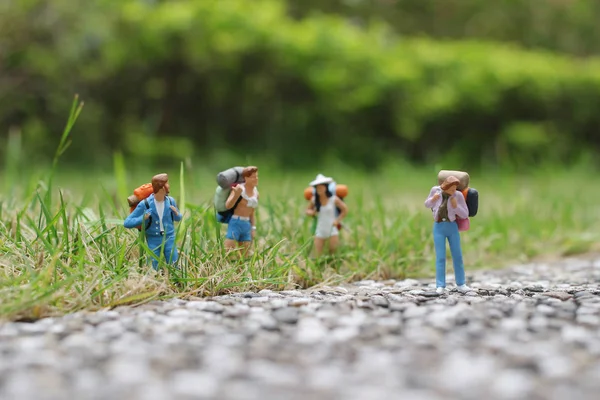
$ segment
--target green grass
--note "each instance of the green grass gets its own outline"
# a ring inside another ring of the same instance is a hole
[[[244,262],[225,258],[223,243],[226,226],[216,222],[211,204],[219,169],[189,160],[166,170],[151,170],[131,165],[117,153],[112,171],[87,171],[59,168],[56,162],[47,170],[24,170],[12,164],[6,166],[2,182],[12,182],[0,198],[0,316],[9,319],[31,319],[67,313],[82,309],[99,309],[175,296],[184,297],[214,295],[237,291],[298,288],[363,279],[433,277],[432,215],[423,202],[440,169],[458,169],[453,165],[436,165],[426,170],[399,164],[390,165],[378,174],[367,174],[336,163],[320,170],[308,169],[303,173],[282,171],[255,160],[244,160],[234,164],[254,164],[259,166],[261,202],[257,215],[258,227],[254,256]],[[600,189],[594,182],[594,174],[583,168],[553,171],[541,169],[517,175],[490,171],[471,173],[471,185],[480,191],[479,214],[471,220],[471,229],[461,235],[467,274],[476,268],[495,268],[541,256],[553,257],[595,250],[599,235],[594,217]],[[180,253],[180,272],[164,268],[165,274],[155,274],[140,256],[147,250],[137,231],[123,228],[122,223],[128,212],[126,198],[132,190],[158,172],[169,172],[172,192],[184,213],[184,220],[177,225],[177,242]],[[350,187],[346,201],[350,211],[341,234],[341,246],[335,258],[312,259],[311,221],[304,214],[303,190],[319,171]],[[74,108],[56,154],[63,152],[69,141],[69,130],[78,109]],[[12,163],[19,159],[19,147],[11,145]]]

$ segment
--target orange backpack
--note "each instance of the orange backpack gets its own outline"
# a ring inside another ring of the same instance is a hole
[[[132,195],[127,198],[128,203],[130,207],[130,213],[132,213],[140,202],[144,200],[146,204],[146,208],[148,209],[149,205],[146,199],[153,193],[152,183],[147,183],[140,186],[134,190]],[[141,232],[141,225],[135,227]],[[146,227],[150,226],[148,222]]]

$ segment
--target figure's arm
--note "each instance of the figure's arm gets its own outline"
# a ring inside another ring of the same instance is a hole
[[[132,213],[128,215],[124,222],[124,228],[133,228],[137,226],[141,225],[144,219],[145,211],[146,209],[142,200],[136,207]]]
[[[455,213],[461,218],[467,218],[469,213],[467,205],[463,195],[461,191],[456,191],[455,193],[456,202]]]
[[[424,203],[425,207],[429,208],[433,208],[434,203],[437,199],[439,197],[438,188],[438,187],[433,186],[428,197],[425,201]]]
[[[231,191],[225,204],[226,209],[228,209],[232,208],[235,204],[235,203],[241,194],[241,186],[238,185]]]
[[[337,219],[336,218],[337,223],[341,222],[342,220],[347,214],[348,209],[346,204],[340,199],[336,197],[335,200],[335,205],[340,208],[340,214]]]
[[[309,203],[309,204],[306,210],[306,214],[309,216],[314,216],[316,213],[315,204],[313,200],[315,199],[313,198]]]
[[[172,197],[171,196],[171,200],[172,206],[171,204],[171,209],[173,212],[173,220],[174,222],[181,221],[182,217],[182,216],[177,206],[177,204],[174,198]]]

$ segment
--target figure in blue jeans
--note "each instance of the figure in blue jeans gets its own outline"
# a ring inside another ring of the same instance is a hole
[[[133,228],[142,224],[146,224],[145,231],[145,236],[148,246],[159,259],[162,254],[169,264],[175,264],[178,259],[178,251],[175,244],[175,235],[174,222],[183,219],[173,198],[168,196],[169,190],[168,175],[164,173],[153,176],[152,181],[153,193],[144,200],[140,201],[132,213],[128,215],[124,222],[124,228]],[[158,260],[152,258],[152,267],[158,271]]]
[[[452,257],[455,274],[455,278],[458,290],[464,293],[472,290],[465,283],[465,274],[458,225],[456,222],[456,217],[463,218],[468,218],[468,209],[463,194],[457,190],[460,180],[454,176],[449,176],[441,185],[432,187],[429,195],[424,204],[428,208],[432,209],[434,221],[433,230],[434,245],[436,254],[436,292],[441,294],[445,292],[446,284],[446,238],[448,241]]]
[[[244,250],[243,255],[247,255],[251,244],[254,238],[256,229],[255,216],[255,210],[258,206],[259,195],[257,187],[258,183],[258,168],[254,166],[248,166],[243,169],[242,174],[244,178],[244,182],[235,186],[232,190],[226,202],[226,209],[233,208],[241,195],[241,199],[235,208],[230,220],[229,219],[225,243],[226,249],[230,250],[235,249],[239,243]]]

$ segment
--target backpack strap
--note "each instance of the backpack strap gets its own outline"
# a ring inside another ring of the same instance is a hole
[[[232,213],[234,209],[235,209],[242,199],[243,198],[241,194],[240,195],[236,201],[234,205],[231,209]]]
[[[341,210],[338,206],[334,204],[336,209],[336,217],[340,215],[341,214]],[[339,197],[338,196],[334,194],[332,197],[332,198],[336,197],[337,198],[342,202],[344,202],[343,198]]]
[[[150,226],[152,222],[152,215],[150,215],[146,224],[146,228],[144,229],[149,229]],[[147,199],[144,199],[144,202],[146,209],[149,209],[149,203]]]

